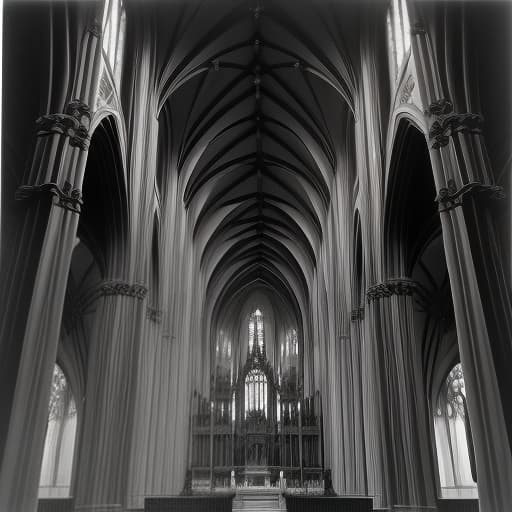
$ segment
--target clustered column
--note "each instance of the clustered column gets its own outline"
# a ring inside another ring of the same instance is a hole
[[[409,279],[398,277],[370,287],[367,293],[368,303],[379,303],[382,330],[381,365],[387,378],[380,381],[386,396],[387,410],[383,411],[388,445],[387,467],[389,472],[389,491],[392,504],[407,512],[417,512],[436,510],[436,499],[432,452],[430,446],[430,436],[427,422],[428,411],[423,384],[420,350],[414,330],[413,294],[416,284]]]
[[[0,510],[13,510],[28,511],[36,509],[40,466],[43,453],[51,378],[56,357],[66,285],[75,241],[81,204],[81,185],[89,141],[90,109],[84,102],[76,100],[69,103],[65,113],[41,116],[37,122],[37,144],[27,184],[18,188],[17,199],[25,201],[28,206],[27,220],[18,250],[21,265],[28,260],[23,252],[35,249],[34,242],[40,235],[34,232],[34,228],[43,232],[36,272],[33,283],[26,283],[31,298],[27,316],[23,318],[25,325],[23,336],[17,340],[22,347],[10,417],[0,476]],[[11,306],[19,299],[14,289],[6,299]],[[2,327],[2,336],[9,332],[5,323]],[[19,266],[13,273],[24,272]]]
[[[496,228],[493,221],[492,203],[503,196],[503,190],[494,184],[481,132],[483,120],[480,115],[471,113],[455,113],[450,100],[440,99],[430,105],[431,128],[429,133],[431,150],[431,158],[439,189],[437,198],[442,226],[447,265],[450,277],[460,354],[466,383],[468,408],[473,434],[481,510],[506,511],[512,502],[512,455],[511,450],[512,428],[512,408],[506,400],[502,402],[501,397],[506,397],[511,385],[510,368],[512,361],[512,310],[498,246]]]
[[[116,281],[102,283],[98,300],[96,321],[91,341],[92,345],[89,353],[84,413],[84,421],[78,465],[79,470],[76,488],[76,511],[85,510],[98,512],[122,510],[127,501],[127,483],[129,475],[129,453],[134,417],[134,407],[140,338],[146,312],[144,301],[148,290],[142,285]]]

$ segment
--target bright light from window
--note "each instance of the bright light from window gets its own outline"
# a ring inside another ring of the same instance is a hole
[[[442,496],[446,498],[478,498],[477,484],[473,481],[470,458],[470,445],[468,441],[468,421],[466,407],[466,395],[462,367],[459,362],[449,373],[439,395],[434,416],[434,427],[438,459],[438,465]]]
[[[267,414],[267,379],[265,374],[259,370],[252,370],[247,375],[245,381],[245,417],[247,418],[248,413],[253,412],[261,412],[265,417]]]
[[[123,0],[105,0],[105,6],[103,20],[103,50],[116,84],[120,84],[121,70],[121,63],[123,55],[125,34],[126,18],[125,10],[123,6]]]
[[[62,498],[70,495],[71,473],[74,449],[77,422],[75,401],[66,378],[59,366],[55,364],[50,395],[48,421],[40,476],[39,493],[39,498]]]
[[[260,351],[263,351],[264,345],[264,327],[263,316],[260,310],[256,308],[256,310],[251,316],[249,322],[249,351],[252,352],[255,339],[259,347]]]
[[[410,48],[410,28],[406,4],[406,0],[393,0],[390,6],[387,17],[388,42],[390,54],[390,59],[391,75],[396,79],[406,56]]]

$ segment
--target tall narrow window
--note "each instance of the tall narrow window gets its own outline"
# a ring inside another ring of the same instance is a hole
[[[267,415],[267,380],[266,376],[262,371],[255,369],[248,373],[245,380],[245,418],[252,413],[255,414],[260,414],[266,417]]]
[[[255,342],[262,353],[264,350],[264,325],[263,316],[260,310],[256,308],[256,310],[251,316],[249,322],[249,351],[252,353]]]
[[[388,43],[390,55],[390,62],[391,74],[396,81],[405,57],[410,49],[410,29],[409,20],[407,12],[406,0],[392,0],[387,16]]]
[[[75,402],[68,383],[60,367],[56,364],[54,368],[49,406],[49,412],[47,429],[44,448],[39,487],[39,497],[69,497],[71,478],[71,474],[75,440],[77,419]]]
[[[107,61],[109,65],[116,84],[119,85],[121,73],[121,64],[123,55],[126,19],[125,10],[123,4],[123,0],[105,0],[105,6],[103,20],[103,50]]]
[[[467,416],[465,387],[462,367],[459,362],[449,373],[438,397],[436,410],[434,416],[435,434],[438,458],[441,489],[441,495],[446,498],[459,497],[473,498],[478,496],[476,484],[473,479],[471,462],[472,454],[468,430],[469,425]]]

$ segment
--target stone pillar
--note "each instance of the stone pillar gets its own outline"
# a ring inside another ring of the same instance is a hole
[[[18,249],[19,259],[15,262],[7,296],[6,309],[2,324],[2,344],[20,343],[22,347],[14,392],[6,437],[0,474],[0,510],[32,511],[37,508],[37,494],[48,412],[48,403],[52,373],[56,357],[67,278],[76,237],[81,201],[81,186],[88,147],[90,115],[88,106],[78,100],[70,102],[65,113],[42,116],[37,122],[38,138],[32,167],[27,184],[18,189],[17,198],[27,202],[28,208],[24,229]],[[18,312],[20,299],[30,301],[26,316],[14,319],[6,316]],[[26,265],[33,263],[36,268],[34,277],[25,278]],[[39,254],[25,254],[29,250],[39,250]],[[5,338],[14,334],[20,338],[12,340]],[[33,230],[42,229],[43,236]],[[13,329],[8,325],[11,320],[14,324]],[[25,323],[24,330],[19,327]]]
[[[367,494],[368,490],[364,432],[364,409],[363,386],[362,350],[363,346],[363,336],[362,321],[364,320],[365,308],[361,306],[357,306],[351,310],[351,336],[352,344],[351,348],[352,384],[353,401],[354,427],[354,440],[353,469],[357,479],[356,489],[362,494]]]
[[[362,383],[365,447],[368,495],[374,497],[374,510],[387,510],[392,500],[390,485],[390,470],[388,450],[390,445],[389,430],[385,420],[388,398],[385,385],[384,343],[382,341],[381,316],[378,302],[371,301],[365,309],[364,318],[361,318],[361,337],[362,345],[361,349],[362,369],[361,373]]]
[[[97,314],[88,362],[87,382],[84,409],[84,420],[78,464],[79,469],[76,487],[75,506],[77,511],[93,510],[99,512],[124,509],[126,504],[130,449],[137,375],[137,365],[142,327],[146,313],[144,301],[147,291],[144,286],[117,281],[104,282],[100,287],[101,295],[97,307]]]
[[[481,133],[482,119],[480,115],[471,113],[454,113],[452,102],[442,99],[430,104],[429,111],[432,120],[429,134],[432,164],[439,192],[437,197],[442,225],[446,258],[453,298],[459,348],[467,390],[467,402],[474,444],[481,511],[505,512],[512,502],[512,442],[512,406],[507,398],[512,384],[510,369],[512,362],[512,311],[509,290],[506,283],[492,215],[492,202],[503,196],[501,188],[494,185]]]
[[[468,411],[471,423],[477,470],[480,510],[498,512],[508,510],[512,501],[512,406],[508,397],[512,383],[512,313],[510,291],[505,279],[489,199],[501,197],[502,190],[494,184],[493,174],[482,135],[483,118],[474,108],[473,84],[468,73],[471,54],[465,51],[460,53],[462,62],[454,62],[464,73],[464,91],[459,90],[460,76],[456,73],[451,77],[444,76],[445,81],[452,86],[449,90],[459,97],[446,99],[430,31],[436,26],[432,21],[433,12],[418,8],[418,15],[423,14],[424,22],[415,23],[411,32],[412,49],[419,77],[420,92],[430,120],[429,138],[431,160],[437,189],[445,252],[453,300],[459,349],[466,383]],[[451,38],[444,34],[439,50],[456,54],[463,39]],[[454,111],[454,104],[460,105],[461,112]],[[465,37],[471,36],[461,27]],[[452,82],[456,75],[457,83]]]
[[[382,315],[384,364],[386,368],[386,388],[388,409],[385,414],[389,434],[388,445],[392,471],[390,482],[393,506],[405,512],[418,512],[436,510],[436,498],[432,451],[428,425],[428,403],[423,384],[423,376],[419,341],[415,335],[414,329],[413,294],[415,283],[405,278],[387,280],[369,288],[367,294],[369,302],[379,301]]]
[[[63,112],[44,115],[37,120],[37,138],[31,166],[25,178],[25,183],[17,190],[17,198],[25,203],[24,221],[11,264],[7,272],[8,280],[2,294],[3,314],[0,320],[0,356],[7,355],[7,364],[11,366],[6,378],[2,375],[1,407],[6,413],[3,423],[9,426],[0,432],[0,510],[29,512],[37,510],[37,496],[48,414],[48,404],[52,375],[57,353],[64,299],[72,253],[75,243],[81,203],[81,188],[84,176],[90,136],[91,111],[89,105],[94,103],[99,76],[98,68],[101,57],[100,34],[95,25],[83,33],[78,69],[74,82],[61,84],[59,91],[67,91],[67,98],[76,98],[68,103]],[[48,105],[56,103],[55,98],[48,98]],[[59,45],[70,43],[58,41]],[[70,34],[71,39],[78,34]]]

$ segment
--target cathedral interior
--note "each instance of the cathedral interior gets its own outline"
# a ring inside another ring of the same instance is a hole
[[[512,3],[507,1],[345,0],[4,0],[2,45],[0,337],[0,512],[270,511],[509,512],[512,508],[512,97]]]

